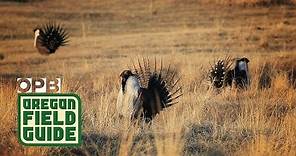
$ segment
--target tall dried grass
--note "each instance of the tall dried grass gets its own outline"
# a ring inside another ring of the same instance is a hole
[[[3,155],[42,155],[48,153],[54,154],[63,153],[93,154],[130,155],[146,154],[153,155],[192,155],[201,154],[208,155],[212,154],[229,155],[276,155],[295,155],[295,121],[296,92],[290,82],[287,70],[292,65],[283,68],[274,61],[270,63],[273,65],[271,77],[270,87],[258,89],[260,81],[260,73],[265,71],[260,69],[267,63],[262,56],[258,61],[251,59],[250,67],[252,78],[252,84],[248,90],[243,92],[233,89],[226,89],[219,94],[206,90],[204,76],[201,67],[207,68],[208,62],[212,60],[211,57],[203,58],[196,58],[184,55],[177,55],[178,59],[174,58],[164,58],[164,62],[169,62],[179,65],[179,70],[183,77],[184,94],[180,103],[159,114],[150,126],[139,126],[131,125],[127,119],[119,119],[115,106],[118,89],[118,71],[114,69],[107,71],[101,71],[105,74],[91,73],[80,76],[69,74],[65,68],[63,88],[64,92],[75,92],[79,94],[83,102],[83,136],[84,144],[78,149],[54,149],[31,147],[24,147],[17,142],[16,133],[16,91],[13,81],[2,80],[0,93],[1,101],[1,126],[0,135],[2,139],[1,144]],[[296,59],[294,55],[290,55],[288,61],[292,58]],[[127,64],[122,61],[122,65]]]
[[[39,3],[19,5],[9,4],[1,8],[2,12],[9,11],[8,16],[1,16],[1,40],[1,52],[5,57],[1,60],[0,113],[0,155],[38,155],[67,153],[114,155],[137,155],[141,154],[156,155],[290,155],[295,155],[296,135],[295,124],[296,120],[295,116],[296,94],[294,86],[295,80],[295,66],[296,54],[286,54],[294,49],[293,34],[294,12],[290,8],[284,9],[277,7],[269,9],[264,8],[243,10],[239,7],[232,10],[227,7],[203,6],[198,3],[217,3],[225,5],[234,4],[256,5],[264,0],[218,1],[214,0],[202,1],[189,0],[183,1],[174,0],[158,1],[125,1],[119,0],[109,1],[93,0],[88,2],[76,0],[69,5],[68,1],[51,0]],[[63,92],[75,92],[80,95],[83,102],[83,139],[85,143],[79,148],[62,148],[26,147],[19,144],[16,135],[16,118],[17,114],[15,80],[18,74],[32,76],[63,76]],[[143,127],[131,125],[128,120],[118,118],[115,106],[119,83],[119,73],[128,66],[131,59],[144,56],[162,58],[165,63],[175,65],[182,76],[182,81],[184,95],[179,103],[158,115],[150,126]],[[246,55],[251,60],[250,65],[252,81],[249,89],[243,92],[227,88],[219,94],[207,90],[207,84],[205,74],[214,58],[224,58],[227,53],[213,53],[211,52],[234,51],[229,54],[234,57]],[[63,22],[73,32],[70,46],[59,50],[54,56],[46,57],[39,56],[32,48],[32,28],[39,23],[46,22],[47,18],[56,19]],[[289,43],[290,48],[274,48]],[[14,72],[12,77],[3,76]],[[263,1],[272,4],[273,0]],[[45,5],[46,11],[42,10]]]

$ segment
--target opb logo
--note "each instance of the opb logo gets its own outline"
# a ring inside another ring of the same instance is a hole
[[[17,92],[20,93],[60,93],[61,91],[61,78],[56,78],[52,79],[46,78],[17,78]]]

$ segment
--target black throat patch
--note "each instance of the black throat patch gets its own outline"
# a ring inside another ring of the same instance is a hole
[[[122,78],[121,85],[122,85],[122,89],[123,93],[125,93],[125,89],[127,78]]]

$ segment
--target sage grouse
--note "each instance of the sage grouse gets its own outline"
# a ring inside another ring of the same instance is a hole
[[[36,47],[39,53],[43,55],[47,55],[55,53],[57,49],[61,46],[65,46],[70,41],[68,40],[69,36],[66,30],[60,25],[51,22],[36,28],[34,30],[35,37],[34,38],[34,47]]]
[[[231,72],[233,76],[233,80],[235,87],[241,88],[245,88],[249,86],[250,84],[250,77],[248,63],[250,62],[248,58],[244,57],[243,58],[239,58],[235,59],[234,69],[232,70],[231,71]]]
[[[211,69],[209,74],[209,78],[211,83],[214,88],[221,88],[227,86],[233,86],[237,88],[245,88],[249,86],[250,84],[250,79],[248,65],[249,61],[246,57],[234,59],[229,59],[231,58],[227,57],[226,58],[222,60],[218,60],[215,64],[211,66]],[[234,61],[234,68],[232,68],[232,65]]]
[[[161,61],[159,68],[154,60],[154,65],[150,67],[150,61],[147,59],[143,59],[143,63],[138,60],[138,65],[133,64],[133,70],[125,70],[120,74],[121,82],[119,94],[117,100],[117,109],[120,115],[130,118],[133,122],[136,119],[141,119],[146,122],[150,122],[158,113],[168,107],[178,103],[178,99],[182,94],[182,89],[179,84],[180,77],[177,74],[176,69],[171,70],[169,65],[168,68],[164,69]]]
[[[232,64],[231,61],[232,60],[228,57],[224,58],[226,59],[221,59],[217,61],[214,65],[211,65],[211,67],[209,75],[209,80],[214,88],[221,88],[228,85],[231,85],[232,82],[231,73],[229,72]]]

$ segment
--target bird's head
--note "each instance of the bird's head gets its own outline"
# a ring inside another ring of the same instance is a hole
[[[120,75],[121,79],[123,80],[127,80],[130,76],[135,75],[129,70],[124,70]]]
[[[121,83],[123,92],[125,92],[125,88],[126,82],[129,77],[135,75],[129,70],[124,70],[120,75],[121,79]]]
[[[36,28],[33,30],[34,34],[34,47],[36,47],[37,41],[37,39],[40,34],[40,29],[38,28]]]
[[[237,59],[235,64],[236,68],[240,71],[248,71],[248,63],[250,62],[248,58],[244,57],[242,58]]]
[[[121,80],[121,84],[123,88],[122,87],[123,91],[127,80],[129,77],[135,75],[131,72],[133,71],[127,70],[123,70],[125,71],[121,72],[120,76]]]

